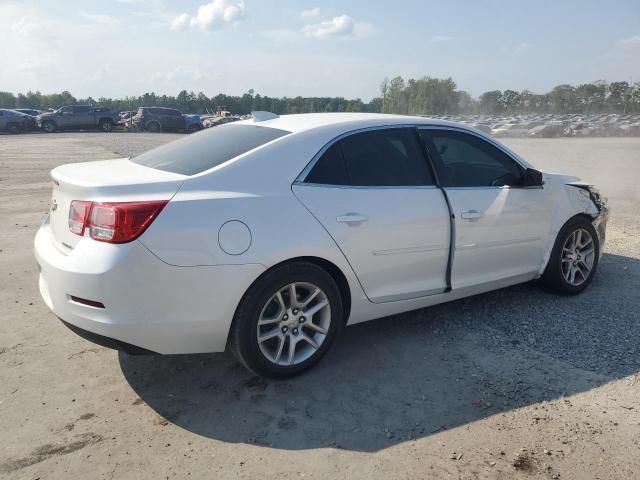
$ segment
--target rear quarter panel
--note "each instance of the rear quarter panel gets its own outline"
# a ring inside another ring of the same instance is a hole
[[[158,258],[171,265],[186,267],[209,265],[232,265],[259,264],[267,268],[292,258],[313,256],[324,259],[334,264],[343,272],[349,284],[354,305],[360,301],[369,303],[348,262],[329,234],[292,193],[291,185],[313,156],[328,140],[311,135],[292,135],[284,145],[276,146],[279,140],[241,156],[221,168],[192,177],[186,181],[155,221],[139,239]],[[251,234],[251,245],[244,253],[237,255],[227,254],[219,245],[219,231],[223,224],[235,219],[247,225]]]

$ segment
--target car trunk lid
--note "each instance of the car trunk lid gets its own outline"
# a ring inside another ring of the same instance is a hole
[[[63,165],[52,170],[53,190],[51,203],[50,220],[51,229],[54,241],[60,250],[66,253],[73,249],[82,237],[71,232],[69,228],[69,211],[71,202],[75,200],[97,202],[128,202],[158,200],[170,200],[188,177],[183,175],[155,169],[136,164],[127,159],[116,159]]]

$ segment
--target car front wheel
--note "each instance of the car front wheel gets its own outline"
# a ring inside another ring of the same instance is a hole
[[[148,132],[155,133],[159,133],[161,129],[160,123],[153,121],[151,122],[150,122],[146,125],[146,129]]]
[[[253,373],[268,378],[286,378],[302,373],[320,360],[328,350],[343,323],[343,311],[340,290],[331,276],[317,265],[305,262],[282,265],[265,274],[252,285],[239,304],[230,333],[229,345],[236,358]]]
[[[102,120],[99,125],[101,130],[105,132],[111,132],[113,128],[113,122],[110,120]]]
[[[546,268],[541,280],[544,287],[553,292],[565,295],[575,295],[587,288],[596,272],[600,254],[599,240],[595,229],[589,220],[581,216],[572,219],[563,226],[558,235]]]
[[[42,130],[48,133],[52,133],[56,131],[57,127],[55,123],[55,122],[48,120],[43,122],[42,123]]]

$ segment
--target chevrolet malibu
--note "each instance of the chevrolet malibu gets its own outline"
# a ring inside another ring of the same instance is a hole
[[[486,134],[460,124],[417,117],[370,114],[309,114],[280,116],[256,111],[252,119],[209,129],[130,158],[63,165],[51,171],[53,186],[51,209],[35,238],[35,256],[40,267],[39,288],[46,305],[73,331],[97,343],[130,352],[170,354],[233,351],[241,363],[257,375],[280,378],[301,373],[322,358],[344,326],[445,302],[536,279],[549,290],[570,296],[586,289],[596,272],[605,236],[607,208],[597,189],[573,176],[542,172]]]

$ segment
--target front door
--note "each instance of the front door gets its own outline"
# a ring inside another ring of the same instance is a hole
[[[443,129],[421,129],[420,134],[426,145],[451,206],[455,224],[455,244],[452,268],[452,289],[463,288],[520,276],[533,275],[539,270],[548,236],[551,212],[551,199],[544,187],[523,187],[524,169],[513,159],[500,149],[478,136],[458,131]]]
[[[435,186],[427,161],[421,150],[415,129],[399,128],[388,128],[353,134],[335,143],[326,150],[303,181],[294,183],[293,192],[327,230],[352,266],[368,298],[375,303],[422,297],[445,291],[450,235],[450,223],[447,205],[441,190]]]

